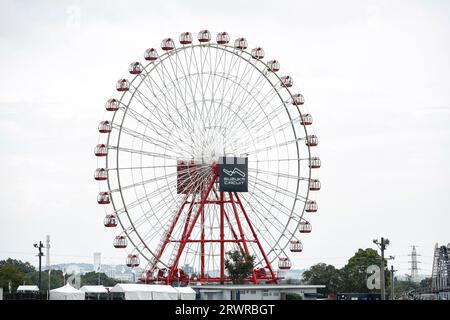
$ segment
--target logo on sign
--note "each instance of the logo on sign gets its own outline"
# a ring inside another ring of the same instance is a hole
[[[236,174],[240,175],[243,178],[245,178],[246,174],[242,171],[237,168],[235,168],[231,171],[224,169],[223,168],[223,172],[227,174],[228,176],[232,176]]]

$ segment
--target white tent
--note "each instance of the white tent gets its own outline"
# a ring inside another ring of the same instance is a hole
[[[50,300],[84,300],[85,298],[85,293],[73,287],[69,284],[67,284],[64,286],[56,289],[50,290]]]
[[[80,290],[86,293],[90,293],[99,294],[108,293],[108,291],[104,286],[100,285],[88,285],[81,287]]]
[[[111,293],[125,293],[125,300],[178,300],[178,292],[172,287],[168,285],[157,285],[135,284],[118,284],[111,289]]]
[[[39,290],[38,286],[34,285],[21,285],[17,287],[17,292],[38,292]]]
[[[152,287],[152,290],[153,300],[177,300],[178,298],[178,292],[172,287],[168,285],[148,285]]]
[[[178,293],[178,299],[181,300],[195,300],[196,298],[196,292],[190,287],[174,287],[174,288]]]

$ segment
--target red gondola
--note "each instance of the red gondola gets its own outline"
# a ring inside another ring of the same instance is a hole
[[[217,44],[219,44],[224,45],[229,43],[230,39],[230,38],[227,32],[221,32],[217,34],[217,38],[216,39]]]
[[[308,135],[306,138],[306,145],[311,147],[313,146],[317,146],[318,144],[318,139],[316,135]]]
[[[121,79],[117,81],[116,86],[117,91],[122,92],[128,91],[130,87],[130,84],[128,80],[126,79]]]
[[[254,59],[263,59],[265,55],[265,54],[264,50],[260,47],[258,47],[253,49],[252,48],[251,54]]]
[[[278,265],[279,269],[283,270],[287,270],[291,268],[291,262],[289,258],[287,257],[281,257],[280,259],[279,257]]]
[[[100,133],[110,133],[112,130],[112,124],[108,121],[101,121],[99,124],[98,129]]]
[[[298,240],[293,240],[291,241],[290,242],[290,251],[293,252],[301,252],[303,251],[303,247],[302,243]]]
[[[301,118],[300,122],[301,124],[306,126],[307,125],[311,125],[313,121],[313,119],[311,115],[309,114],[304,114],[300,116],[302,117]]]
[[[104,226],[107,227],[116,227],[118,223],[117,224],[117,219],[116,215],[112,214],[109,214],[105,216],[104,221]]]
[[[311,233],[312,229],[312,228],[311,224],[307,221],[306,220],[302,220],[299,225],[299,232],[302,233]]]
[[[234,46],[236,49],[245,50],[248,46],[247,40],[246,39],[241,37],[241,38],[236,39],[234,45]]]
[[[288,76],[284,76],[280,78],[281,80],[281,85],[284,87],[292,87],[293,83],[293,81],[292,77]]]
[[[193,40],[192,34],[189,32],[184,32],[180,34],[179,39],[180,44],[184,45],[191,44]]]
[[[295,94],[291,97],[293,97],[292,104],[297,106],[302,105],[303,105],[305,101],[304,100],[304,96],[301,94]]]
[[[107,170],[103,168],[97,168],[94,173],[94,179],[98,181],[107,180]]]
[[[312,169],[317,169],[321,167],[321,161],[319,157],[311,157],[309,163],[309,167]]]
[[[126,248],[127,246],[127,240],[125,236],[119,235],[120,236],[116,236],[113,242],[113,246],[116,248]]]
[[[141,74],[143,70],[143,66],[142,65],[140,62],[134,62],[130,64],[129,69],[129,73],[132,74]]]
[[[129,254],[127,257],[126,261],[126,265],[129,267],[135,267],[139,266],[140,262],[139,256],[136,254]]]
[[[268,70],[274,72],[276,72],[280,70],[280,63],[276,60],[270,60],[270,62],[269,60],[267,64],[268,66]]]
[[[198,41],[202,43],[207,42],[209,42],[211,38],[211,35],[209,31],[207,30],[203,30],[198,33]]]
[[[310,179],[309,190],[312,191],[317,191],[321,189],[321,184],[319,180],[317,179]]]
[[[158,59],[158,55],[156,49],[152,48],[150,48],[146,50],[144,54],[144,59],[148,61],[154,61]]]
[[[309,200],[306,203],[305,207],[305,211],[310,213],[313,212],[317,212],[318,208],[318,206],[316,202],[317,201]]]
[[[107,192],[100,192],[97,197],[97,200],[98,204],[109,204],[110,202],[110,194]]]
[[[106,156],[108,152],[108,149],[106,145],[104,144],[97,144],[94,150],[94,154],[99,157]]]
[[[171,38],[166,38],[162,40],[161,46],[162,50],[167,51],[173,50],[175,48],[175,44],[173,39]]]
[[[105,107],[107,111],[117,111],[119,108],[119,101],[116,99],[109,99],[106,103]]]

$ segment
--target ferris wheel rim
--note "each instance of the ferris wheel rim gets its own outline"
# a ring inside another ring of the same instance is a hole
[[[243,58],[241,54],[236,54],[236,51],[233,47],[233,51],[231,53],[235,54],[235,55],[251,65],[254,68],[260,72],[268,83],[270,83],[273,89],[277,94],[281,100],[282,100],[278,91],[277,85],[271,81],[268,77],[251,62],[251,59],[247,59]],[[192,47],[197,47],[201,46],[204,47],[207,45],[193,45],[191,46],[186,46],[179,48],[176,52],[172,51],[167,53],[167,59],[171,58],[169,54],[173,55],[177,54],[183,50],[188,49]],[[136,90],[141,86],[145,79],[144,78],[150,76],[151,70],[148,72],[146,72],[145,76],[141,79],[140,83],[135,87]],[[274,245],[276,246],[284,236],[284,233],[287,227],[286,226],[284,230],[280,232],[280,236],[277,240]],[[130,98],[130,100],[124,108],[128,109],[132,99],[136,91],[135,91]],[[280,248],[282,252],[290,242],[288,240],[283,247]],[[122,119],[122,123],[119,130],[121,131],[122,129],[123,122],[125,118],[126,114],[125,113]],[[275,261],[278,257],[280,253],[273,257],[271,262]],[[300,157],[298,147],[298,142],[296,142],[297,155]],[[281,103],[286,110],[288,108],[286,102]],[[136,78],[141,76],[137,76],[129,83],[132,85]],[[285,88],[289,93],[292,99],[292,94],[288,88]],[[297,183],[296,192],[297,194],[299,187],[299,183]],[[212,45],[218,49],[224,49],[219,46]],[[297,200],[296,198],[292,206],[295,209],[295,204]],[[271,249],[268,253],[268,255],[275,250]],[[268,66],[266,63],[262,62],[267,69]],[[289,240],[290,240],[296,235],[292,234]],[[149,250],[153,254],[150,248],[146,246],[147,250]],[[294,215],[291,213],[290,219],[292,219]],[[162,60],[158,62],[162,64],[164,60],[160,59]],[[280,80],[280,76],[276,75],[278,80]],[[176,79],[171,82],[175,83],[178,79]],[[296,135],[295,129],[293,130],[295,137]],[[124,207],[127,206],[123,200]],[[154,62],[152,62],[147,65],[154,64]],[[141,240],[143,244],[146,241]],[[305,135],[307,133],[305,127]],[[300,110],[298,110],[300,115],[301,116]],[[231,52],[227,50],[223,51]],[[145,66],[144,70],[147,68]],[[288,111],[287,113],[290,117]],[[118,164],[118,159],[116,160]],[[299,220],[301,220],[301,216]],[[120,182],[119,187],[120,189]],[[162,261],[159,262],[163,263]],[[249,52],[244,52],[247,53]],[[118,153],[117,156],[118,157]]]

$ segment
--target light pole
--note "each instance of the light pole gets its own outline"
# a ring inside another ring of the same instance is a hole
[[[395,292],[394,287],[394,273],[398,270],[394,270],[394,266],[392,264],[391,267],[391,300],[395,300],[394,296]]]
[[[39,286],[39,290],[41,290],[41,260],[43,255],[42,248],[44,248],[42,241],[39,241],[39,244],[35,243],[34,246],[36,248],[40,251],[38,252],[39,262],[39,272],[38,276]]]
[[[380,248],[381,252],[381,270],[380,274],[381,290],[381,300],[385,300],[386,296],[385,287],[385,265],[384,252],[387,247],[390,244],[389,239],[381,237],[381,242],[376,239],[373,240],[373,244],[374,243]]]
[[[49,267],[48,272],[48,287],[47,296],[47,300],[49,300],[49,294],[51,287],[51,270]]]
[[[391,292],[390,296],[391,296],[390,300],[395,300],[394,297],[394,272],[396,272],[396,270],[394,270],[394,267],[392,263],[391,266],[390,276],[391,280]],[[390,257],[385,259],[387,260],[394,260],[395,258],[395,256],[388,256]]]

